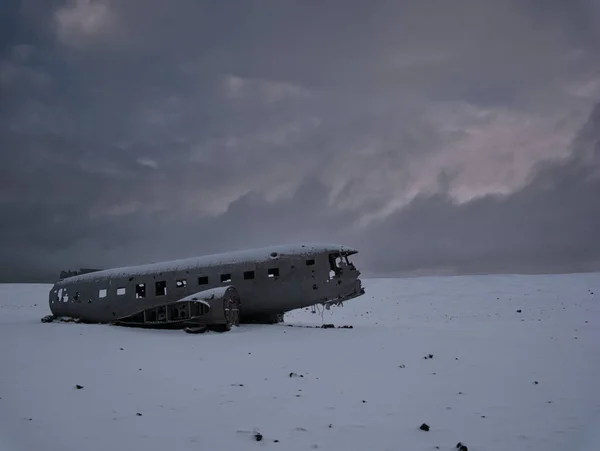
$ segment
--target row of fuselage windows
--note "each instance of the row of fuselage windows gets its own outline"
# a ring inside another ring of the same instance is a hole
[[[155,281],[155,296],[166,296],[167,292],[167,281]],[[147,296],[146,283],[138,283],[135,288],[135,292],[136,298],[144,298]],[[273,279],[279,276],[279,268],[274,267],[267,270],[267,277]],[[232,274],[230,273],[220,274],[220,283],[228,283],[232,281]],[[250,270],[243,273],[243,280],[251,280],[255,279],[255,271]],[[209,284],[209,276],[199,276],[196,283],[200,286]],[[178,279],[175,283],[175,288],[178,289],[187,287],[187,279]],[[122,296],[126,294],[126,287],[119,287],[117,290],[117,295]],[[107,289],[99,289],[99,298],[105,298],[107,295]],[[310,259],[306,261],[306,265],[311,266],[315,264],[315,259]]]

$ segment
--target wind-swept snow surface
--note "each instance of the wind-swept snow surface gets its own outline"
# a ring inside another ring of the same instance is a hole
[[[555,276],[494,276],[365,280],[367,295],[324,313],[323,321],[337,325],[353,325],[353,329],[296,327],[322,324],[320,314],[305,310],[286,315],[286,323],[278,325],[243,325],[227,333],[187,334],[183,332],[128,329],[115,326],[39,322],[49,312],[47,304],[48,285],[0,285],[0,447],[1,451],[212,450],[280,449],[285,450],[452,450],[460,441],[473,451],[541,450],[600,450],[600,274]],[[430,426],[429,432],[419,429],[423,422]],[[254,437],[257,431],[263,436],[259,443]]]

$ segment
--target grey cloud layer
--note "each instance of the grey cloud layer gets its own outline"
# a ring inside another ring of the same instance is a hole
[[[417,270],[488,271],[575,270],[592,267],[599,258],[589,224],[597,224],[598,181],[584,177],[597,171],[597,155],[583,159],[583,148],[597,142],[600,120],[593,120],[576,136],[600,96],[600,17],[594,1],[463,1],[434,6],[415,1],[356,1],[304,2],[285,0],[251,3],[139,0],[83,0],[63,1],[9,0],[0,7],[0,163],[5,171],[0,181],[0,263],[4,280],[53,276],[63,267],[133,263],[288,241],[308,240],[346,242],[362,247],[365,268],[380,273]]]

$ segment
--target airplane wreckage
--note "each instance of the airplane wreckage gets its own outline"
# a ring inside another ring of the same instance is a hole
[[[62,272],[59,281],[54,284],[49,294],[49,304],[52,314],[42,319],[44,323],[57,320],[151,328],[173,328],[184,329],[188,332],[203,332],[209,329],[227,331],[241,323],[261,323],[272,324],[282,322],[285,312],[319,304],[328,309],[333,305],[342,305],[344,301],[363,295],[365,291],[359,278],[360,273],[349,259],[358,250],[338,245],[305,245],[268,247],[165,262],[103,270],[85,269],[75,272]]]

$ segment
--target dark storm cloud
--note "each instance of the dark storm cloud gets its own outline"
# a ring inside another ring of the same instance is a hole
[[[380,273],[417,270],[490,271],[572,270],[589,267],[599,257],[589,227],[597,222],[597,181],[582,177],[597,169],[595,158],[582,158],[584,144],[597,140],[598,120],[587,125],[576,143],[571,142],[600,95],[600,14],[596,2],[466,1],[425,5],[422,1],[218,2],[139,0],[9,0],[0,7],[0,204],[0,263],[4,280],[53,275],[62,268],[133,263],[289,241],[334,241],[362,247],[364,267]]]

